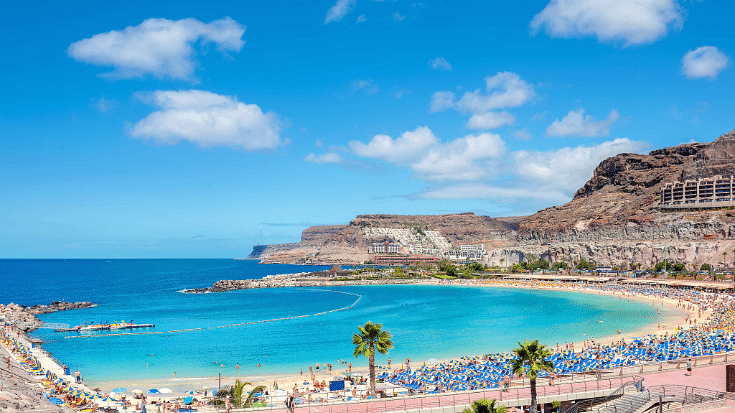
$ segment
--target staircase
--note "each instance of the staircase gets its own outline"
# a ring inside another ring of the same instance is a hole
[[[704,403],[709,403],[724,399],[724,393],[710,390],[687,386],[673,385],[660,385],[653,386],[640,392],[633,392],[629,393],[621,392],[621,395],[613,400],[608,400],[604,405],[593,411],[596,413],[642,413],[656,406],[663,406],[677,404],[683,406]]]

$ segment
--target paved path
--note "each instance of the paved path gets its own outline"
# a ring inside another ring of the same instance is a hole
[[[726,365],[716,365],[705,367],[694,367],[691,376],[685,376],[686,370],[672,371],[653,374],[644,374],[645,384],[648,387],[654,385],[675,384],[702,388],[724,392],[726,391],[725,384]]]

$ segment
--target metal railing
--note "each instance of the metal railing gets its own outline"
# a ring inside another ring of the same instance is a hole
[[[490,400],[494,399],[500,401],[513,402],[530,399],[530,387],[512,387],[504,392],[501,388],[434,394],[425,394],[401,397],[389,397],[369,400],[335,401],[331,398],[329,402],[306,402],[295,406],[296,413],[316,412],[323,413],[379,413],[447,407],[470,405],[474,401],[484,398]],[[569,382],[552,385],[541,385],[537,387],[537,397],[558,396],[568,394],[586,393],[591,391],[616,389],[624,383],[624,379],[615,377],[598,381],[574,382]],[[261,404],[265,398],[266,406],[232,410],[239,411],[269,412],[286,410],[283,397],[276,398],[272,395],[259,397]],[[517,405],[527,404],[527,400]],[[221,405],[216,407],[225,408]]]
[[[599,413],[607,412],[612,413],[634,413],[649,404],[654,407],[657,404],[663,408],[664,403],[670,404],[677,403],[683,406],[692,404],[707,403],[714,401],[723,399],[726,393],[695,387],[669,384],[671,385],[661,385],[651,386],[632,398],[615,404],[610,407],[601,407],[594,412]]]
[[[629,390],[634,388],[638,392],[642,378],[640,377],[634,376],[632,380],[625,382],[602,400],[599,400],[598,398],[586,400],[575,404],[565,411],[564,413],[576,413],[588,410],[593,406],[599,404],[603,404],[606,408],[609,403],[623,396]]]

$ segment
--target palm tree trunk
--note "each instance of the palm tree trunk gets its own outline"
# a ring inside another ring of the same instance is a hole
[[[536,379],[531,379],[530,382],[531,400],[531,404],[529,409],[529,413],[536,413],[537,401]]]
[[[375,386],[375,351],[374,346],[371,346],[371,352],[369,358],[369,370],[370,392],[373,399],[377,398],[376,397]]]

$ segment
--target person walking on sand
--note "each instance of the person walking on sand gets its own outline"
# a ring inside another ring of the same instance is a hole
[[[389,357],[387,361],[387,365],[390,370],[391,367],[391,358]]]
[[[226,396],[225,399],[225,413],[231,413],[231,405],[229,396]]]

